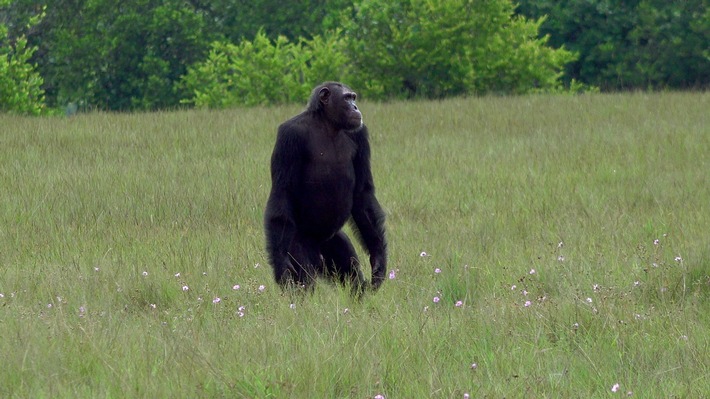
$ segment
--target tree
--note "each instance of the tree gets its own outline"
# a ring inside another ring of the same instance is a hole
[[[189,0],[53,0],[47,8],[47,15],[27,38],[39,48],[34,56],[44,80],[49,106],[60,107],[72,102],[81,103],[86,107],[114,110],[157,109],[178,106],[181,95],[176,84],[187,70],[187,66],[203,58],[208,50],[209,43],[218,38],[203,15],[196,11]],[[12,19],[20,18],[38,6],[40,0],[14,0],[11,6]]]
[[[238,46],[227,42],[215,42],[206,60],[191,67],[183,80],[184,87],[190,95],[181,102],[202,107],[221,108],[242,105],[261,105],[303,101],[307,97],[314,86],[326,80],[338,80],[343,77],[346,61],[339,32],[334,33],[325,38],[317,36],[309,40],[302,39],[294,44],[283,35],[272,41],[261,30],[252,41],[244,39]]]
[[[538,38],[538,28],[541,22],[513,16],[514,6],[509,0],[443,0],[439,1],[421,0],[406,0],[394,2],[378,0],[361,0],[355,4],[355,17],[346,23],[345,36],[348,40],[349,57],[353,60],[354,86],[365,88],[371,96],[380,97],[396,96],[437,98],[454,95],[495,92],[510,93],[524,93],[540,90],[553,90],[559,86],[558,79],[565,64],[573,60],[575,55],[563,49],[554,49],[547,46],[547,38]]]
[[[342,11],[352,7],[353,0],[293,0],[286,2],[279,0],[252,0],[248,1],[220,0],[193,0],[191,2],[197,11],[206,15],[207,20],[222,34],[227,41],[234,43],[238,43],[245,39],[251,40],[259,31],[271,40],[276,40],[280,35],[292,42],[296,42],[301,38],[310,39],[317,35],[323,36],[326,32],[334,30],[340,27],[338,17]]]
[[[519,13],[532,18],[547,17],[540,29],[540,35],[550,36],[550,43],[556,46],[563,45],[579,53],[579,59],[567,66],[565,80],[574,79],[600,87],[605,90],[663,88],[707,88],[710,84],[710,58],[707,53],[710,40],[710,15],[706,0],[669,1],[661,0],[638,0],[630,1],[608,0],[520,0]]]
[[[44,93],[41,87],[43,82],[41,77],[30,60],[37,48],[28,45],[27,38],[23,35],[13,40],[9,37],[7,25],[0,24],[0,111],[34,114],[40,114],[44,107]],[[41,13],[30,19],[26,27],[29,28],[35,25],[43,17]],[[9,5],[9,0],[0,0],[0,8]]]

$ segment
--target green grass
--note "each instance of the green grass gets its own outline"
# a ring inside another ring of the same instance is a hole
[[[67,118],[23,118],[0,114],[0,396],[10,398],[224,397],[229,398],[389,398],[536,397],[673,397],[703,397],[710,387],[710,94],[665,93],[465,99],[361,105],[371,132],[373,170],[379,199],[386,211],[392,279],[358,303],[344,289],[321,283],[312,295],[293,298],[281,294],[273,282],[263,245],[262,214],[270,185],[268,165],[277,125],[301,107],[267,108],[139,114],[93,114]]]

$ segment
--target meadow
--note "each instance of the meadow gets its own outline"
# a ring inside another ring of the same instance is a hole
[[[705,397],[710,391],[710,117],[710,93],[631,93],[619,94],[465,98],[433,102],[361,103],[370,130],[373,172],[379,200],[387,212],[390,270],[381,290],[356,301],[346,289],[322,282],[311,295],[283,295],[275,284],[265,256],[262,219],[270,184],[268,164],[278,124],[301,110],[303,106],[126,114],[91,113],[69,117],[31,118],[0,114],[0,398],[504,398]]]

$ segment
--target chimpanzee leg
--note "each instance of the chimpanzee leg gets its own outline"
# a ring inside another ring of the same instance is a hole
[[[360,264],[355,250],[352,244],[344,232],[340,231],[327,241],[320,245],[320,249],[324,259],[325,273],[329,275],[334,279],[343,284],[349,282],[354,291],[360,291],[365,285],[365,281],[360,268]]]
[[[311,240],[296,236],[294,240],[289,247],[288,257],[290,262],[290,269],[280,271],[276,277],[276,279],[283,287],[292,284],[297,288],[313,288],[316,276],[322,265],[322,261],[318,245]]]

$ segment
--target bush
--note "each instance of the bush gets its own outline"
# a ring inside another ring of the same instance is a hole
[[[301,40],[296,44],[281,36],[272,42],[261,30],[252,41],[243,41],[238,45],[222,42],[214,42],[207,59],[191,67],[181,82],[192,96],[181,101],[185,104],[193,104],[199,107],[212,107],[221,108],[242,105],[259,105],[301,102],[308,97],[312,88],[319,83],[326,80],[342,80],[346,60],[339,32],[334,33],[327,38],[316,36],[311,40]]]
[[[540,28],[541,35],[549,36],[553,45],[565,45],[579,54],[579,59],[566,66],[566,80],[575,79],[584,83],[598,86],[605,90],[687,88],[710,88],[710,56],[707,44],[710,40],[710,11],[705,0],[670,1],[650,0],[641,0],[630,2],[612,2],[601,0],[571,0],[562,2],[550,0],[519,0],[520,6],[518,10],[521,14],[534,18],[546,15],[546,19]]]
[[[436,2],[424,0],[409,0],[394,2],[378,0],[363,0],[356,4],[355,17],[347,23],[348,53],[353,62],[353,84],[372,97],[422,97],[435,98],[473,93],[479,94],[497,92],[517,94],[543,90],[556,90],[559,86],[559,78],[565,64],[574,60],[575,56],[564,49],[553,49],[546,46],[548,38],[537,38],[541,21],[531,21],[521,17],[513,17],[514,5],[508,0],[471,1],[467,0],[444,0]]]
[[[541,20],[533,21],[513,16],[514,6],[507,0],[468,1],[464,0],[445,0],[438,2],[419,0],[388,2],[377,0],[364,0],[357,3],[352,11],[345,10],[340,14],[345,30],[293,43],[282,36],[273,41],[260,31],[253,41],[244,41],[238,45],[221,42],[214,43],[208,59],[191,67],[182,84],[192,95],[181,102],[202,107],[222,107],[293,102],[303,102],[313,86],[325,80],[345,80],[368,98],[417,97],[438,98],[468,94],[501,93],[520,94],[539,91],[555,91],[561,89],[560,77],[565,64],[574,60],[575,55],[566,50],[547,47],[547,38],[537,38]]]
[[[64,108],[68,104],[83,104],[82,108],[124,111],[168,109],[178,106],[181,95],[175,87],[187,70],[187,66],[205,58],[210,43],[221,37],[211,31],[210,21],[186,0],[132,0],[126,1],[104,0],[81,1],[67,0],[52,0],[48,5],[46,19],[29,36],[30,42],[39,46],[40,50],[34,55],[44,79],[48,106]],[[16,15],[25,15],[36,0],[13,0]]]
[[[36,115],[41,113],[44,107],[44,92],[41,87],[43,80],[30,60],[37,47],[28,46],[26,36],[21,36],[12,44],[8,38],[8,31],[4,25],[0,25],[0,111],[23,113]],[[30,20],[30,25],[36,24],[41,19],[41,15]],[[0,1],[0,7],[7,2]]]

